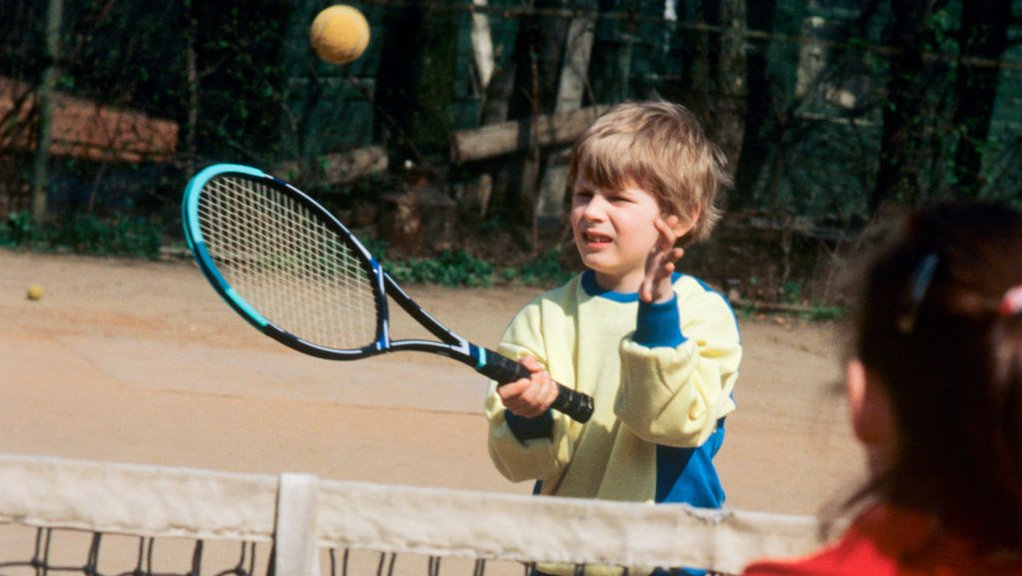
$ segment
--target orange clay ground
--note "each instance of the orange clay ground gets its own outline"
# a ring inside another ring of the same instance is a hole
[[[0,250],[0,452],[249,472],[306,472],[325,478],[528,494],[531,485],[507,483],[491,466],[486,449],[486,426],[482,413],[485,380],[467,367],[427,354],[403,353],[356,362],[333,362],[302,356],[257,333],[220,300],[190,261],[154,262],[31,254]],[[731,508],[801,514],[814,513],[855,487],[863,475],[862,458],[849,433],[844,403],[834,384],[839,376],[840,345],[833,326],[742,318],[745,357],[736,390],[738,409],[727,421],[727,439],[717,459]],[[454,290],[423,286],[405,288],[429,312],[466,337],[482,345],[494,347],[508,319],[538,291],[534,288]],[[26,290],[32,283],[44,287],[39,301],[27,300]],[[398,321],[393,333],[408,335],[408,325]]]

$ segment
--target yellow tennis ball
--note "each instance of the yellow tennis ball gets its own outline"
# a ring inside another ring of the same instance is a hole
[[[27,293],[27,298],[34,301],[41,299],[43,294],[43,290],[41,286],[36,284],[28,286]]]
[[[367,19],[358,9],[347,5],[334,5],[323,10],[314,18],[310,31],[310,40],[313,48],[320,59],[332,64],[346,64],[360,57],[368,46],[370,38],[370,29]]]

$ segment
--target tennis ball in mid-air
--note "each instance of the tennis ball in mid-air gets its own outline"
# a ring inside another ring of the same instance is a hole
[[[332,64],[346,64],[358,58],[367,48],[370,38],[370,27],[364,15],[356,8],[346,5],[335,5],[322,10],[313,20],[310,31],[310,41],[315,52],[323,60]]]
[[[27,289],[27,298],[34,301],[41,299],[43,294],[43,290],[41,286],[37,284],[32,284]]]

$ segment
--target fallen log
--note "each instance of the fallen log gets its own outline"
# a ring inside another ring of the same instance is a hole
[[[453,134],[451,149],[451,158],[453,163],[467,163],[526,150],[533,146],[549,146],[569,144],[602,113],[607,110],[607,106],[593,106],[560,113],[525,119],[489,125],[474,129],[458,131]]]
[[[327,154],[317,160],[316,175],[303,174],[300,162],[294,161],[284,162],[274,168],[274,173],[286,179],[311,178],[317,179],[322,178],[322,182],[329,185],[339,185],[348,184],[366,176],[385,171],[388,167],[388,156],[385,148],[381,146],[370,146],[347,151]]]

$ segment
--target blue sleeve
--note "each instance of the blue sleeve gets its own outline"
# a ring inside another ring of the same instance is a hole
[[[550,438],[553,424],[553,419],[551,411],[547,410],[543,415],[535,418],[528,418],[516,415],[509,410],[505,410],[505,419],[509,427],[514,435],[518,440],[523,441],[531,439]]]
[[[639,302],[636,327],[633,337],[634,342],[649,348],[660,347],[676,347],[687,340],[682,333],[676,293],[671,300],[663,303],[651,303]]]

